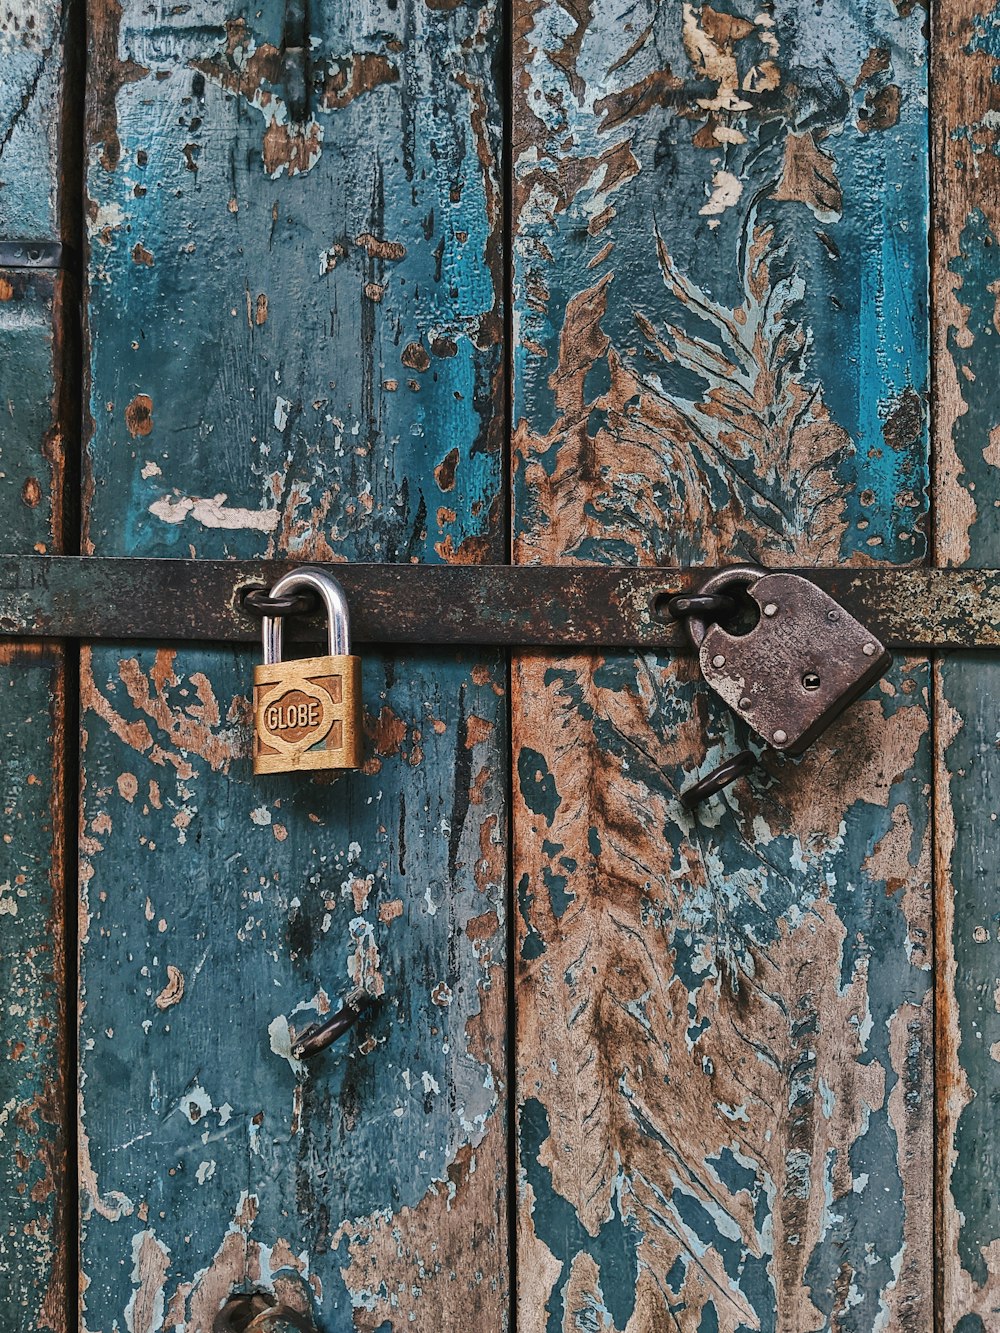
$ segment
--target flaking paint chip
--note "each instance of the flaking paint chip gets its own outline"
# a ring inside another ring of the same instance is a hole
[[[156,997],[154,1002],[157,1008],[163,1011],[180,1002],[184,995],[185,981],[183,973],[177,967],[168,964],[166,969],[167,973],[167,983]]]

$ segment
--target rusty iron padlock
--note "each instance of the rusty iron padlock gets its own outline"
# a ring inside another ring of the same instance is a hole
[[[705,680],[768,745],[785,754],[799,755],[860,695],[885,673],[893,660],[883,645],[837,602],[805,577],[751,566],[735,566],[718,572],[704,583],[693,597],[672,599],[671,613],[684,619]],[[757,625],[743,635],[730,632],[720,623],[711,623],[701,611],[740,588],[759,606]],[[748,771],[758,762],[752,751],[745,750],[681,794],[682,803],[690,809]]]
[[[253,765],[255,774],[358,768],[362,761],[360,659],[350,654],[349,610],[342,586],[321,568],[303,567],[280,578],[268,592],[271,599],[306,590],[318,593],[327,614],[329,649],[327,656],[282,661],[283,623],[281,615],[264,616],[262,625],[264,663],[254,669],[254,726]]]

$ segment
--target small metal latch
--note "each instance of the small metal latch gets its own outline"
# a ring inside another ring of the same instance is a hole
[[[30,239],[26,240],[0,240],[0,268],[59,269],[68,267],[68,249],[61,242],[41,239]]]
[[[703,678],[770,747],[793,756],[802,753],[852,702],[886,672],[893,660],[883,644],[832,598],[805,577],[787,573],[770,573],[756,566],[736,566],[711,576],[694,596],[673,599],[670,612],[685,621],[689,637],[698,654]],[[756,762],[752,751],[745,750],[684,792],[680,801],[690,809],[750,770]],[[709,608],[722,620],[727,614],[723,600],[742,589],[759,608],[759,620],[742,635],[706,618]]]

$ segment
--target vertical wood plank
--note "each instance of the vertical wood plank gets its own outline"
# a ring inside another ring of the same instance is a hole
[[[331,780],[251,776],[247,708],[253,652],[100,646],[85,655],[83,1014],[84,1325],[91,1330],[207,1330],[230,1289],[263,1287],[312,1312],[323,1329],[504,1328],[507,1294],[504,1107],[507,692],[500,656],[368,655],[363,666],[369,752],[364,771]],[[284,84],[285,6],[159,9],[95,0],[89,122],[91,440],[85,525],[90,549],[105,554],[463,561],[503,558],[503,387],[498,110],[493,74],[499,30],[493,3],[310,4],[308,106],[295,124]],[[372,1018],[307,1067],[289,1057],[289,1038],[358,981],[380,996]]]
[[[18,1333],[45,1330],[68,1333],[66,1271],[69,1211],[65,1129],[68,1113],[63,895],[65,816],[63,776],[65,658],[61,647],[26,642],[3,645],[0,654],[0,912],[2,923],[0,1024],[3,1056],[0,1071],[0,1295],[5,1329]]]
[[[598,1326],[618,1330],[927,1329],[930,1325],[932,1106],[928,664],[906,659],[796,765],[768,759],[766,774],[687,816],[676,793],[740,745],[731,716],[709,697],[690,658],[525,654],[513,668],[515,883],[518,905],[519,1327],[527,1333]],[[818,563],[917,562],[926,556],[927,207],[924,39],[919,9],[878,4],[566,5],[538,0],[515,6],[515,548],[520,561]]]
[[[69,1333],[67,1278],[70,1209],[66,1127],[69,1119],[64,912],[67,809],[64,773],[67,677],[62,646],[21,641],[0,647],[0,1312],[0,1323],[11,1333]],[[66,473],[72,346],[76,293],[68,279],[55,273],[0,267],[0,523],[5,551],[28,554],[66,551]],[[74,178],[66,139],[73,79],[68,69],[72,6],[36,0],[0,7],[0,241],[69,239]]]
[[[1000,1165],[996,1129],[1000,1090],[1000,926],[996,903],[996,796],[998,782],[996,698],[1000,689],[1000,666],[991,653],[943,655],[936,670],[937,758],[936,934],[937,946],[939,1283],[940,1327],[950,1333],[986,1333],[1000,1319]],[[1000,462],[995,447],[1000,416],[994,369],[998,328],[996,292],[1000,271],[1000,175],[995,121],[1000,104],[999,12],[963,1],[934,9],[932,102],[935,245],[934,250],[935,552],[937,564],[987,566],[1000,558],[996,516]]]

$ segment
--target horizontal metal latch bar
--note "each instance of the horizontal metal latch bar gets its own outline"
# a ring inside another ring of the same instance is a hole
[[[68,248],[61,242],[49,240],[0,240],[0,268],[62,269],[71,267],[71,254]]]
[[[667,598],[696,589],[713,570],[707,567],[667,568],[608,566],[448,566],[332,563],[329,567],[347,593],[355,642],[409,645],[659,649],[688,647],[684,629],[667,616]],[[0,636],[113,640],[258,642],[261,623],[242,606],[249,589],[267,587],[302,562],[257,560],[200,560],[0,555]],[[797,568],[849,610],[889,647],[918,649],[1000,647],[1000,570],[917,568]],[[296,616],[287,627],[291,638],[317,640],[326,633],[319,620]]]

